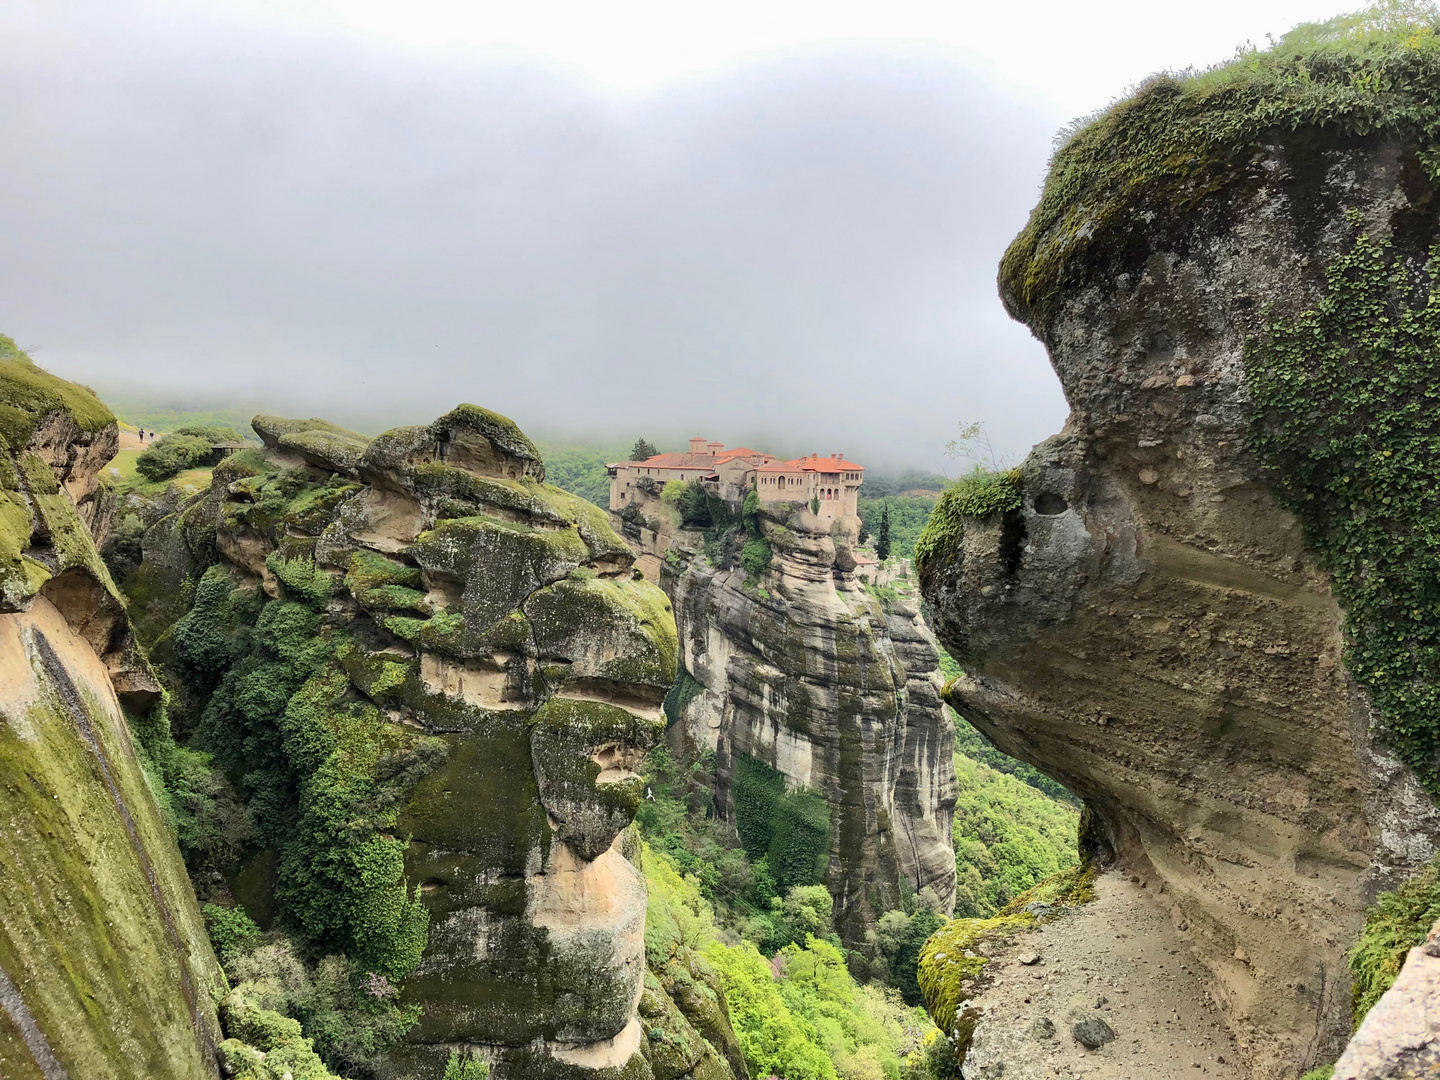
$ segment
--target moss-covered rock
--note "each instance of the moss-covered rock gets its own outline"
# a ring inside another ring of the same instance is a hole
[[[536,651],[541,658],[557,658],[566,662],[561,671],[563,679],[596,678],[632,685],[668,689],[674,681],[678,657],[678,644],[670,601],[658,587],[642,579],[578,578],[565,580],[534,593],[525,603],[525,614],[532,626]]]
[[[419,1023],[388,1059],[392,1071],[442,1069],[452,1046],[482,1047],[497,1076],[649,1077],[643,1053],[615,1065],[630,1043],[643,963],[644,886],[614,840],[632,819],[642,791],[633,767],[661,733],[660,697],[673,681],[678,646],[667,600],[655,586],[625,576],[634,558],[597,508],[546,484],[535,448],[504,417],[466,406],[429,425],[388,431],[365,447],[354,468],[359,484],[339,475],[350,463],[301,444],[348,438],[323,422],[256,418],[265,449],[241,451],[217,466],[211,492],[184,505],[152,532],[164,539],[166,574],[186,611],[170,632],[175,669],[193,697],[187,708],[263,819],[255,856],[230,884],[247,909],[282,918],[313,942],[404,982],[403,1000],[424,1008]],[[367,952],[361,896],[379,897],[407,919],[418,901],[429,921],[418,937],[392,918],[378,934],[424,947],[405,963]],[[245,1044],[274,1060],[259,1034]],[[320,836],[345,838],[311,851]]]
[[[644,718],[617,706],[601,702],[554,698],[534,714],[530,739],[533,766],[541,802],[556,824],[558,837],[570,844],[588,862],[609,849],[618,833],[632,822],[645,785],[632,767],[659,739],[664,729],[663,717]]]
[[[7,826],[0,835],[0,970],[16,988],[14,1000],[34,1024],[37,1038],[73,1077],[190,1079],[215,1074],[213,1055],[219,1029],[208,991],[219,975],[179,852],[148,785],[124,718],[115,709],[109,674],[89,642],[44,595],[27,612],[0,615],[0,809]],[[32,1053],[22,1039],[0,1039],[0,1076],[27,1076],[35,1068]]]
[[[536,591],[562,579],[589,559],[588,549],[574,528],[542,529],[485,515],[445,521],[422,535],[407,553],[430,577],[452,583],[462,591],[459,606],[471,633],[483,635],[490,627],[516,610]]]
[[[364,455],[361,468],[371,477],[399,477],[415,466],[446,464],[483,477],[519,480],[528,478],[540,483],[545,479],[544,465],[534,445],[509,418],[474,405],[462,405],[427,426],[392,429],[378,436]]]

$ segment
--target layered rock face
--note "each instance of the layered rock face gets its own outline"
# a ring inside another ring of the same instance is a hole
[[[1009,255],[1001,287],[1010,310],[1045,343],[1072,410],[1064,431],[1036,447],[1019,472],[1019,508],[983,517],[938,512],[921,583],[938,635],[970,673],[946,689],[946,699],[1005,752],[1036,765],[1084,798],[1091,814],[1084,843],[1119,854],[1193,933],[1225,1010],[1260,1077],[1287,1076],[1335,1058],[1349,1029],[1349,984],[1344,957],[1370,899],[1421,864],[1440,839],[1440,817],[1420,786],[1374,736],[1370,704],[1342,664],[1342,614],[1297,518],[1279,505],[1247,440],[1251,414],[1244,348],[1267,314],[1312,308],[1325,290],[1324,268],[1354,240],[1348,210],[1371,237],[1393,240],[1402,257],[1422,256],[1435,234],[1433,191],[1407,147],[1375,139],[1346,141],[1304,132],[1258,144],[1217,168],[1213,188],[1139,202],[1070,236],[1058,222]]]
[[[670,606],[661,590],[632,571],[633,556],[597,508],[548,484],[535,447],[510,420],[464,405],[429,426],[395,429],[371,440],[320,421],[256,417],[264,449],[243,451],[216,467],[211,489],[150,528],[139,582],[151,608],[162,612],[185,580],[201,580],[194,606],[171,635],[179,670],[197,670],[225,605],[256,594],[305,601],[318,615],[314,633],[334,658],[291,701],[324,697],[328,728],[344,759],[369,763],[360,781],[381,784],[396,807],[387,835],[407,837],[397,904],[416,886],[429,917],[428,944],[405,984],[404,1000],[423,1006],[422,1018],[387,1063],[394,1075],[439,1076],[452,1050],[480,1051],[498,1077],[587,1076],[608,1069],[648,1077],[637,1010],[644,988],[646,887],[622,847],[641,793],[635,766],[663,731],[661,699],[675,677],[676,641]],[[221,746],[227,723],[212,701],[200,730]],[[265,908],[268,896],[236,880],[236,895]]]
[[[780,772],[788,789],[818,789],[829,806],[829,845],[823,876],[835,899],[836,929],[847,942],[858,946],[881,913],[900,904],[902,881],[916,892],[932,888],[947,909],[953,906],[956,874],[950,834],[954,801],[953,732],[939,702],[938,652],[915,606],[900,600],[887,609],[856,580],[852,554],[859,521],[831,530],[802,505],[764,504],[756,520],[774,554],[769,569],[751,581],[741,568],[718,569],[705,554],[700,533],[665,527],[665,506],[648,499],[640,509],[653,526],[630,530],[631,539],[661,567],[661,581],[674,602],[682,666],[698,686],[685,698],[679,719],[689,745],[716,751],[716,806],[721,817],[736,820],[736,766],[746,757]]]
[[[0,1014],[0,1075],[21,1080],[218,1077],[215,1055],[219,1027],[209,992],[220,975],[178,850],[147,783],[123,710],[142,723],[158,704],[160,687],[137,648],[123,602],[95,550],[89,528],[105,526],[98,475],[119,441],[113,416],[86,390],[43,373],[0,337],[0,818]]]

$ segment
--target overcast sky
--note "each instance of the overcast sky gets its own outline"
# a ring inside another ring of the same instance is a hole
[[[1066,407],[1041,347],[1005,315],[994,290],[995,265],[1035,200],[1054,131],[1155,70],[1218,62],[1241,45],[1353,6],[1271,0],[991,3],[810,0],[502,3],[450,0],[6,1],[0,8],[0,326],[45,366],[110,393],[323,415],[372,428],[429,419],[463,399],[509,414],[534,434],[675,439],[692,432],[794,452],[840,450],[879,466],[957,467],[939,455],[959,420],[985,420],[1002,452],[1018,454],[1062,425]]]

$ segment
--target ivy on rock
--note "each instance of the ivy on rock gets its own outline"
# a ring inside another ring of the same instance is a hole
[[[1278,498],[1302,520],[1309,540],[1333,578],[1334,591],[1345,612],[1345,661],[1354,678],[1368,691],[1386,741],[1433,796],[1440,796],[1440,478],[1435,469],[1440,451],[1440,248],[1433,249],[1423,268],[1393,257],[1389,243],[1375,241],[1359,231],[1358,215],[1351,214],[1354,243],[1327,268],[1327,291],[1316,307],[1289,318],[1267,315],[1265,331],[1247,343],[1245,359],[1254,412],[1249,440],[1270,475]]]

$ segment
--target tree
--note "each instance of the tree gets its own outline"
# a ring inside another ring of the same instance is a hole
[[[644,438],[638,438],[631,451],[630,461],[644,461],[654,456],[659,453],[658,449]]]
[[[890,528],[888,508],[888,504],[882,508],[882,515],[875,547],[877,558],[883,561],[889,558],[891,551]]]

